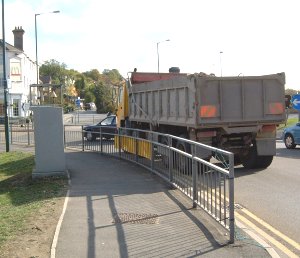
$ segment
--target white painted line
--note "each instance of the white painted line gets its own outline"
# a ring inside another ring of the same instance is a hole
[[[57,225],[56,228],[52,244],[51,248],[50,255],[51,258],[55,258],[56,253],[56,249],[58,240],[58,238],[62,223],[64,217],[68,202],[69,198],[69,195],[70,191],[68,190],[66,195],[62,212]],[[71,181],[69,178],[68,182],[69,186],[71,185]]]

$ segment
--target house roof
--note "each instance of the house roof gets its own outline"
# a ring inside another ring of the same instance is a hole
[[[51,84],[51,76],[47,75],[43,76],[40,76],[40,80],[41,80],[43,84]]]
[[[24,54],[24,55],[27,59],[33,63],[35,63],[35,61],[34,61],[26,55],[24,51],[21,50],[6,42],[5,44],[6,48],[7,51],[12,52],[18,54]],[[0,40],[0,47],[1,49],[3,45],[3,41],[1,38]]]
[[[19,53],[17,54],[23,53],[23,51],[6,42],[5,44],[6,48],[7,51],[14,52]],[[3,46],[3,41],[4,40],[0,39],[0,45]]]

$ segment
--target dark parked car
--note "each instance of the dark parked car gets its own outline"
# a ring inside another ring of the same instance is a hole
[[[298,122],[298,123],[292,126],[288,127],[284,129],[282,137],[283,137],[283,140],[287,149],[293,149],[298,145],[300,144],[300,122]]]
[[[109,116],[108,116],[97,124],[95,125],[91,125],[85,126],[83,127],[84,133],[84,138],[85,136],[88,141],[93,141],[100,137],[100,130],[102,134],[102,137],[106,139],[110,139],[114,137],[115,134],[117,134],[117,128],[116,123],[117,125],[117,119],[116,115],[111,115]]]

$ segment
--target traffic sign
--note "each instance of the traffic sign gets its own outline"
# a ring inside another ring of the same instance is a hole
[[[80,99],[76,99],[75,102],[76,106],[79,107],[80,107]]]
[[[300,110],[300,94],[295,94],[297,95],[293,95],[291,101],[292,104],[294,109],[299,110]]]

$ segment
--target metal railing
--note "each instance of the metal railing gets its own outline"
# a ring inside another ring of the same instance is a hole
[[[65,124],[74,125],[78,125],[95,124],[99,122],[106,117],[106,114],[86,114],[84,110],[83,112],[82,110],[80,111],[76,111],[64,115],[64,122]]]
[[[98,152],[127,160],[138,164],[150,170],[180,190],[190,198],[193,202],[193,207],[198,206],[202,208],[224,227],[230,231],[230,242],[234,242],[234,160],[233,154],[213,147],[185,139],[169,135],[140,130],[124,128],[120,128],[116,134],[116,128],[104,127],[99,127],[97,132],[88,132],[84,131],[84,127],[79,125],[64,125],[64,140],[66,148],[75,148],[84,151],[89,151]],[[9,136],[11,144],[18,143],[30,145],[34,145],[34,130],[32,124],[25,124],[24,126],[14,125],[10,125]],[[209,152],[214,162],[210,162],[200,157]],[[4,128],[0,127],[0,142],[5,142]],[[88,133],[94,134],[96,140],[92,141],[88,141],[86,137]],[[175,147],[179,142],[181,146],[184,146],[186,151],[181,150]]]
[[[12,144],[16,143],[21,144],[34,145],[34,131],[33,124],[31,123],[27,123],[23,125],[19,125],[11,124],[9,126],[9,140],[10,144]],[[0,124],[0,142],[5,142],[5,133],[4,126],[1,126]]]
[[[193,201],[193,207],[199,206],[203,209],[230,232],[230,242],[233,243],[235,238],[234,231],[234,154],[189,140],[169,135],[154,132],[124,128],[119,128],[118,133],[112,133],[117,129],[106,127],[99,127],[97,132],[90,132],[84,131],[84,126],[79,126],[65,125],[64,136],[66,148],[75,148],[84,151],[89,151],[98,152],[127,160],[138,164],[150,170],[174,186],[179,189]],[[210,162],[200,157],[207,154],[208,152],[211,156],[214,162]],[[89,132],[95,136],[88,139],[97,139],[89,142],[86,137]],[[179,144],[184,147],[185,151],[175,147]]]

